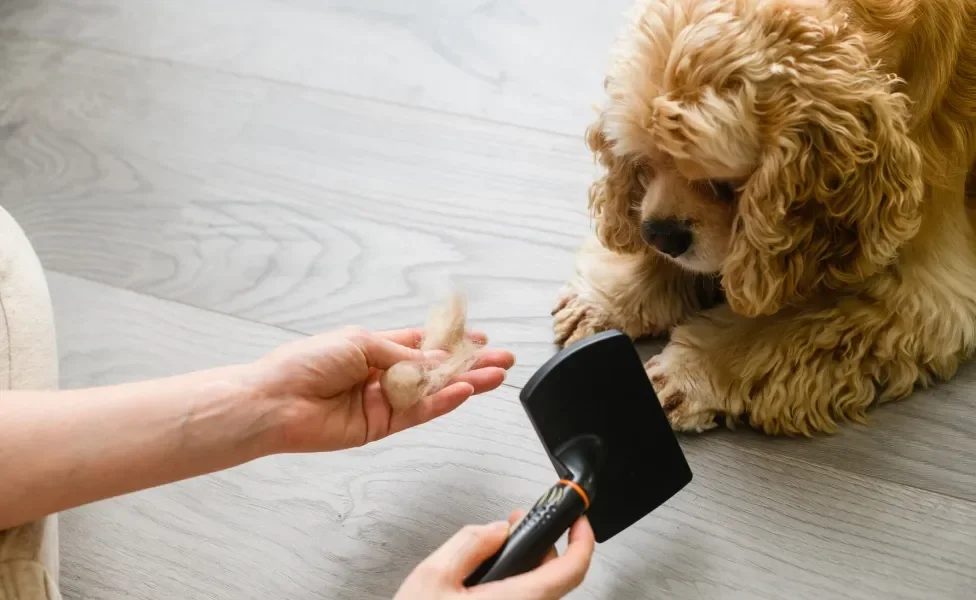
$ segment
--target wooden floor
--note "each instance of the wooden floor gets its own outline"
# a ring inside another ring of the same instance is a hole
[[[285,340],[349,323],[381,328],[419,324],[448,281],[470,295],[473,323],[517,354],[518,366],[505,387],[436,422],[358,451],[330,455],[273,457],[225,472],[73,510],[62,517],[63,589],[68,599],[388,599],[414,565],[464,523],[493,520],[531,502],[552,479],[551,469],[517,402],[518,387],[552,351],[549,311],[587,222],[584,193],[595,169],[581,137],[599,95],[608,48],[630,1],[532,0],[3,0],[0,14],[0,201],[25,227],[50,274],[59,328],[64,386],[72,387],[158,376],[256,357]],[[768,439],[747,430],[681,439],[697,478],[686,490],[638,525],[598,548],[591,573],[573,599],[973,598],[976,587],[976,365],[966,365],[955,381],[875,412],[872,425],[813,440]]]

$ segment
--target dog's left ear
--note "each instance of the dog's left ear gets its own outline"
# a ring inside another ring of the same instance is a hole
[[[802,30],[793,29],[796,50],[775,65],[778,80],[767,98],[758,99],[769,134],[758,169],[742,187],[728,256],[721,272],[729,304],[738,313],[750,316],[773,313],[785,306],[805,301],[821,293],[860,283],[896,259],[901,246],[915,235],[919,227],[923,185],[921,153],[908,135],[909,99],[893,90],[897,80],[870,63],[860,38],[847,31],[845,25],[807,19]]]
[[[586,142],[605,172],[592,183],[589,189],[589,210],[596,223],[596,235],[603,246],[611,251],[623,254],[639,254],[647,249],[640,236],[640,225],[639,206],[645,189],[639,180],[637,167],[632,160],[617,155],[604,130],[604,114],[602,113],[586,130]]]

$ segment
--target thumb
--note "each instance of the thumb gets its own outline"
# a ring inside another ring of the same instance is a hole
[[[465,526],[426,559],[423,563],[440,574],[448,582],[460,585],[464,578],[499,549],[507,538],[509,526],[504,520],[492,524],[477,526]]]
[[[397,363],[405,361],[424,362],[429,359],[425,352],[402,345],[388,339],[369,332],[359,332],[351,334],[350,339],[360,347],[369,367],[381,370],[388,369]]]

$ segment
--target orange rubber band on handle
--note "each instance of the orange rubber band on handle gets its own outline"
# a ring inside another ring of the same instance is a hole
[[[588,496],[584,490],[580,486],[574,482],[565,479],[561,479],[558,483],[560,484],[564,484],[574,489],[582,498],[584,502],[585,508],[588,509],[590,505],[590,501]]]

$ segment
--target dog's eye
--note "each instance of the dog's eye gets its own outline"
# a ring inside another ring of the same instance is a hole
[[[646,159],[641,158],[634,162],[634,168],[636,175],[636,177],[641,186],[646,189],[649,185],[654,176],[654,171],[650,162]]]
[[[736,187],[731,183],[726,181],[716,180],[711,180],[706,183],[711,191],[719,201],[732,203],[736,197]]]
[[[703,195],[712,197],[721,202],[732,203],[736,200],[737,194],[736,186],[732,183],[726,180],[696,180],[691,183],[692,187]]]

